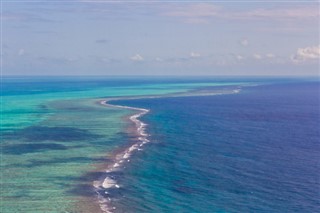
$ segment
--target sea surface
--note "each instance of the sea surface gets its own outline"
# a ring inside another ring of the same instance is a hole
[[[1,99],[1,194],[0,213],[27,212],[34,213],[91,212],[253,212],[319,212],[320,136],[320,85],[318,79],[199,78],[128,78],[20,77],[7,77],[3,79]]]

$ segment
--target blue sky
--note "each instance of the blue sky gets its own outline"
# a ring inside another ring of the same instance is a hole
[[[319,1],[175,1],[101,1],[83,0],[61,1],[11,1],[2,1],[2,71],[4,75],[318,75],[320,54],[319,29]]]

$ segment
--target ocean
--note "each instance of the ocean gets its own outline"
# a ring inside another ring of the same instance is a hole
[[[232,79],[214,78],[89,78],[57,77],[17,78],[10,77],[3,79],[1,131],[1,213],[22,212],[150,212],[319,212],[320,132],[319,125],[320,85],[318,79],[280,79],[236,78]]]

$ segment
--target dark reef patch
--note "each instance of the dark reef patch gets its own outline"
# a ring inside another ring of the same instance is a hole
[[[16,138],[21,139],[25,141],[31,142],[52,141],[68,142],[69,141],[82,141],[90,139],[96,139],[101,137],[101,136],[94,134],[91,133],[87,130],[77,128],[67,127],[58,127],[38,126],[32,126],[16,131],[15,133],[11,133],[4,135],[10,138]]]
[[[37,160],[35,159],[27,161],[26,162],[25,164],[9,164],[8,167],[27,168],[32,168],[40,166],[54,165],[58,164],[69,163],[102,163],[110,161],[106,158],[100,157],[72,157],[68,158],[56,158],[49,160]],[[72,147],[68,147],[68,149],[70,148],[74,148],[73,145]]]
[[[108,160],[105,158],[100,158],[82,157],[72,157],[70,158],[55,158],[51,160],[30,160],[30,165],[29,163],[28,167],[34,167],[39,166],[56,164],[65,163],[71,163],[69,162],[78,163],[93,163],[104,162]]]
[[[29,143],[27,144],[20,144],[8,145],[2,146],[2,152],[6,154],[20,155],[21,154],[32,153],[45,151],[52,150],[65,150],[69,148],[65,146],[60,144],[52,143]]]

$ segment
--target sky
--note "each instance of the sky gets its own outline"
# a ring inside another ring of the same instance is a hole
[[[1,0],[1,16],[2,36],[1,43],[2,75],[170,75],[213,75],[232,76],[251,75],[258,76],[275,75],[310,76],[319,75],[320,46],[319,35],[319,1],[249,1],[184,1],[180,0],[170,1],[149,1],[63,0],[30,1]]]

